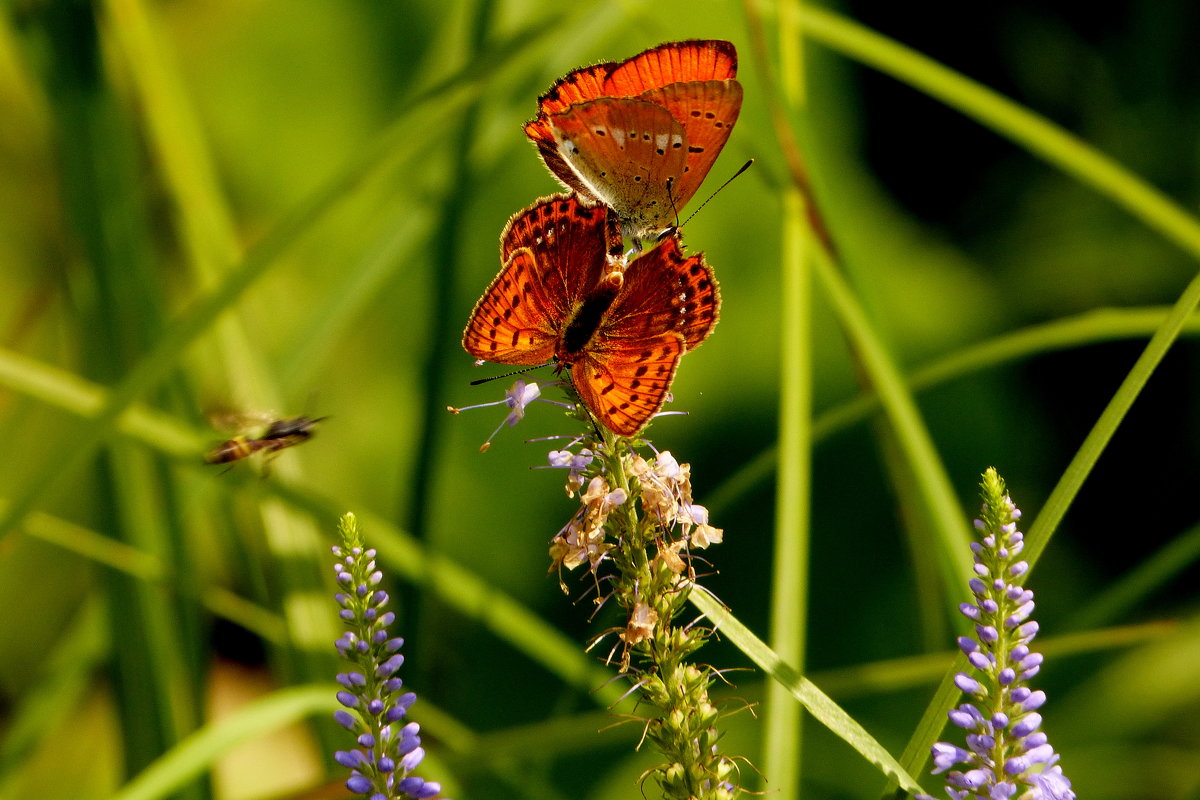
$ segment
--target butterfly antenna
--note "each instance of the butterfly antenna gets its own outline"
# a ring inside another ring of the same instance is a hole
[[[668,228],[659,235],[660,240],[684,225],[697,215],[714,197],[753,165],[755,159],[751,158],[746,162],[729,178],[708,196],[692,213],[683,223],[679,223],[673,228]]]
[[[676,204],[672,189],[675,180],[674,176],[670,176],[667,181],[667,185],[666,187],[671,209],[676,221],[675,228],[677,229],[680,225],[678,207]]]
[[[553,362],[549,361],[542,364],[529,366],[522,369],[502,374],[470,381],[469,385],[474,386],[481,385],[499,379],[504,379],[516,375],[524,374],[536,369],[552,364]]]

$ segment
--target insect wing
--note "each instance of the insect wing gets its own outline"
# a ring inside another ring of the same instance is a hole
[[[539,118],[560,112],[576,104],[604,97],[636,97],[646,91],[685,81],[727,80],[736,77],[737,63],[736,50],[730,42],[719,40],[689,40],[660,44],[621,62],[608,62],[574,70],[558,80],[539,100]],[[529,125],[537,125],[538,119]]]
[[[545,298],[540,290],[540,266],[533,252],[526,247],[514,252],[475,306],[463,336],[463,349],[476,358],[507,364],[534,365],[547,361],[553,353],[557,332],[556,318],[547,311]]]
[[[588,353],[573,366],[571,374],[573,384],[581,399],[605,427],[622,436],[633,436],[644,427],[664,403],[680,357],[684,351],[683,336],[672,331],[654,337],[608,341]]]
[[[666,228],[674,220],[676,208],[683,204],[676,194],[684,180],[689,158],[683,127],[664,106],[640,100],[606,98],[576,105],[549,119],[558,159],[574,174],[565,183],[581,187],[580,192],[611,207],[631,231],[639,232]]]
[[[630,436],[639,431],[664,404],[681,355],[699,345],[709,335],[719,315],[720,296],[715,280],[702,255],[684,256],[678,235],[674,235],[630,263],[625,273],[623,287],[607,311],[586,354],[574,366],[571,377],[581,398],[605,426],[619,435]]]
[[[672,234],[655,247],[632,261],[625,272],[625,288],[610,308],[599,337],[604,341],[637,341],[651,339],[667,331],[682,335],[687,352],[694,349],[707,338],[719,317],[720,295],[716,280],[702,254],[684,255],[679,234]]]
[[[672,186],[672,199],[676,209],[681,208],[692,198],[707,175],[725,144],[739,115],[742,103],[742,87],[736,80],[677,83],[643,93],[639,99],[661,106],[683,127],[686,163],[680,179]]]
[[[564,194],[545,198],[513,216],[501,236],[501,255],[504,267],[476,305],[464,333],[463,346],[474,357],[502,363],[528,365],[544,363],[553,356],[566,321],[585,296],[612,269],[611,262],[621,254],[620,234],[609,222],[606,208],[588,205]]]

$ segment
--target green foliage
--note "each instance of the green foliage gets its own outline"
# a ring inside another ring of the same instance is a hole
[[[729,637],[703,651],[714,667],[761,667],[728,673],[727,704],[762,700],[763,714],[733,717],[728,750],[750,755],[782,797],[878,797],[890,778],[935,787],[925,760],[945,721],[976,476],[994,463],[1021,500],[1046,663],[1038,680],[1053,697],[1054,742],[1081,797],[1188,798],[1200,787],[1193,769],[1200,605],[1187,579],[1200,555],[1192,499],[1200,461],[1195,344],[1200,246],[1195,159],[1194,11],[1171,0],[1111,21],[1006,3],[989,7],[989,25],[968,31],[927,3],[900,19],[866,7],[844,15],[783,3],[784,18],[760,17],[757,3],[555,3],[179,2],[22,0],[0,10],[0,427],[7,450],[0,473],[0,797],[281,797],[342,778],[331,761],[335,620],[327,552],[341,513],[355,511],[395,588],[397,623],[434,776],[457,798],[629,797],[654,756],[634,751],[641,731],[604,713],[621,692],[582,642],[622,620],[562,596],[547,570],[547,542],[574,510],[556,475],[528,471],[550,448],[521,440],[573,431],[573,423],[545,405],[477,452],[500,418],[443,411],[500,396],[458,347],[459,327],[498,267],[496,237],[510,214],[557,188],[520,132],[538,94],[565,70],[672,39],[721,37],[738,45],[746,107],[709,185],[754,156],[758,162],[685,227],[686,244],[714,266],[724,301],[721,324],[678,373],[673,406],[692,415],[659,419],[648,435],[692,464],[696,497],[726,534],[702,583],[731,611],[694,594]],[[238,432],[212,428],[208,415],[329,416],[312,442],[228,470],[202,463],[206,449]],[[786,154],[793,144],[809,170],[811,196],[796,188]],[[837,247],[825,248],[806,223],[815,206]],[[820,724],[798,724],[800,706]]]

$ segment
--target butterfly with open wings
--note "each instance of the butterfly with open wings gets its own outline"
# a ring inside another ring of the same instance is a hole
[[[558,372],[567,372],[578,397],[601,424],[618,435],[631,436],[640,431],[665,402],[680,357],[703,342],[717,322],[720,300],[717,284],[702,254],[684,255],[680,237],[673,232],[642,254],[628,260],[622,253],[621,235],[607,209],[568,194],[543,198],[512,217],[501,235],[501,270],[475,306],[462,338],[465,350],[477,359],[516,365],[538,365],[554,361]]]

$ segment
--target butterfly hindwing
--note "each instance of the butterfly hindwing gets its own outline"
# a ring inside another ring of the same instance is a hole
[[[621,435],[634,435],[663,406],[681,355],[702,343],[718,320],[720,300],[716,282],[702,255],[684,256],[678,236],[673,234],[653,249],[633,260],[625,270],[622,288],[608,308],[586,352],[572,370],[573,382],[582,399],[606,427]]]
[[[608,341],[575,363],[571,371],[572,381],[581,399],[604,426],[621,436],[632,436],[644,427],[665,402],[680,357],[685,347],[681,334],[668,331],[646,339]]]
[[[522,247],[511,253],[504,266],[475,306],[463,335],[463,347],[473,357],[506,364],[531,365],[547,362],[552,357],[557,336],[556,325],[540,283],[542,277],[539,264],[532,250]]]

